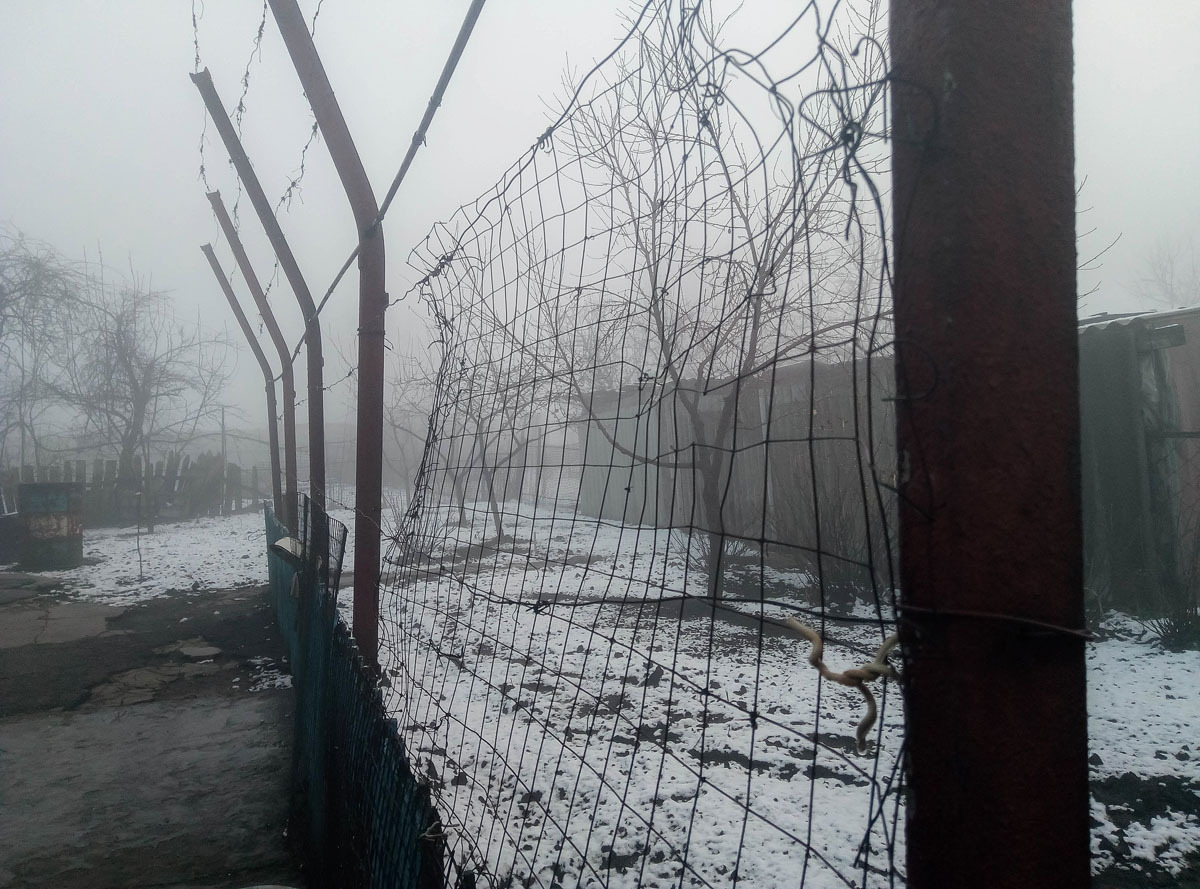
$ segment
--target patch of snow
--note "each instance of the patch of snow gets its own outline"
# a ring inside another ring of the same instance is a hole
[[[1103,804],[1092,798],[1091,803],[1091,815],[1094,822],[1091,832],[1092,873],[1097,875],[1112,864],[1114,859],[1111,851],[1119,837],[1119,831],[1108,815],[1108,808]]]
[[[1090,766],[1092,777],[1118,776],[1128,772],[1144,777],[1178,777],[1191,780],[1200,775],[1200,651],[1171,652],[1161,649],[1149,634],[1144,638],[1108,638],[1089,646],[1087,657],[1089,732],[1091,749],[1098,754],[1102,764]],[[1129,633],[1132,622],[1124,620],[1121,624]]]
[[[260,511],[228,516],[213,516],[180,523],[158,524],[153,532],[128,528],[84,529],[85,565],[71,570],[42,572],[63,582],[68,595],[118,606],[131,605],[161,596],[262,585],[268,582],[264,518]],[[347,524],[352,522],[352,510],[333,509],[331,516]],[[348,539],[346,565],[352,564],[353,548]]]
[[[677,605],[656,603],[695,593],[704,581],[669,531],[614,526],[566,514],[528,511],[510,526],[513,539],[483,551],[491,531],[483,519],[461,527],[441,514],[424,550],[399,572],[396,545],[386,554],[381,659],[394,678],[388,705],[460,848],[479,845],[493,873],[529,874],[544,883],[625,886],[702,882],[754,886],[795,884],[803,871],[808,887],[887,884],[887,848],[903,867],[903,803],[891,790],[903,736],[902,702],[891,684],[870,740],[879,757],[856,755],[852,738],[864,704],[859,692],[821,681],[807,663],[808,646],[776,625],[802,604],[811,579],[803,571],[753,567],[774,591],[766,602],[732,598],[718,620],[696,608],[681,621]],[[1167,652],[1137,622],[1112,614],[1108,636],[1087,648],[1091,777],[1197,782],[1200,751],[1200,651]],[[157,527],[140,535],[142,574],[138,576],[138,535],[131,529],[85,530],[85,567],[51,573],[77,598],[124,606],[160,596],[262,584],[268,580],[262,515],[249,513]],[[1200,848],[1200,811],[1162,810],[1130,822],[1123,807],[1092,801],[1094,870],[1159,867],[1173,873]],[[826,658],[835,670],[856,665],[879,643],[880,628],[850,623],[829,625]],[[291,677],[267,662],[256,664],[251,690],[289,686]],[[353,592],[349,585],[338,593],[339,614],[350,624]],[[864,838],[872,851],[865,868],[857,853]],[[352,511],[340,508],[331,515],[352,527]],[[875,612],[860,603],[849,614],[870,619]],[[345,571],[353,564],[353,539],[347,544]]]
[[[252,681],[250,692],[257,692],[269,689],[292,687],[292,676],[275,669],[264,669],[257,672]]]
[[[892,688],[871,737],[879,756],[857,757],[851,740],[864,703],[856,691],[822,682],[806,663],[807,645],[773,625],[805,603],[806,573],[753,566],[748,570],[773,590],[768,601],[727,599],[718,620],[698,607],[687,617],[653,603],[688,595],[699,606],[704,582],[681,542],[666,530],[612,525],[568,514],[506,511],[508,540],[495,541],[486,504],[468,504],[466,525],[450,510],[432,510],[407,554],[398,544],[388,555],[382,656],[394,679],[389,702],[420,775],[425,775],[457,849],[485,862],[491,877],[531,878],[542,885],[732,885],[761,886],[795,884],[802,869],[808,886],[887,885],[888,856],[903,869],[903,803],[891,790],[904,730],[899,697]],[[1092,777],[1196,778],[1200,721],[1200,652],[1166,653],[1127,619],[1122,632],[1091,645],[1088,652]],[[1200,843],[1200,820],[1168,811],[1118,829],[1105,805],[1093,800],[1095,868],[1158,866],[1173,869]],[[835,670],[857,665],[880,642],[878,626],[834,623],[828,628],[826,657]],[[838,610],[859,619],[875,618],[874,606],[860,603]],[[870,846],[866,867],[857,853]]]
[[[765,887],[796,884],[802,871],[808,886],[887,885],[889,860],[903,868],[903,838],[896,829],[900,803],[893,789],[904,728],[894,688],[878,688],[881,716],[871,733],[874,756],[854,753],[854,733],[866,707],[860,692],[824,681],[807,662],[808,642],[769,624],[795,612],[807,579],[802,572],[776,572],[781,586],[793,583],[793,598],[766,602],[732,599],[716,613],[702,598],[705,578],[686,557],[686,542],[664,530],[605,525],[563,514],[519,517],[511,537],[488,550],[482,522],[465,528],[444,519],[415,563],[393,574],[384,608],[389,643],[383,664],[395,677],[388,702],[419,773],[426,776],[454,847],[486,863],[489,885],[511,874],[515,882],[592,886],[740,885]],[[840,623],[825,656],[838,668],[860,665],[882,640],[879,626]]]
[[[1181,869],[1184,856],[1200,848],[1200,820],[1195,815],[1169,811],[1166,815],[1153,817],[1148,825],[1132,823],[1125,829],[1124,838],[1130,849],[1131,856],[1154,864],[1172,874],[1178,874]]]

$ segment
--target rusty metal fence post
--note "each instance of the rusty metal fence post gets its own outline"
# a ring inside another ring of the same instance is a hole
[[[968,0],[895,0],[890,10],[893,75],[895,304],[900,470],[901,631],[908,730],[908,880],[911,887],[1083,887],[1089,884],[1089,824],[1079,483],[1071,0],[994,4]]]
[[[206,195],[258,310],[281,363],[280,379],[282,383],[283,411],[285,490],[283,510],[276,510],[277,515],[295,534],[297,527],[296,509],[298,486],[295,417],[296,396],[292,356],[263,289],[218,191],[213,191]]]
[[[358,337],[358,383],[354,538],[355,544],[353,617],[355,638],[360,651],[372,669],[378,669],[378,612],[382,508],[382,459],[386,308],[385,249],[382,227],[377,223],[379,209],[366,173],[301,12],[293,0],[270,0],[271,9],[350,203],[358,230],[360,287]]]
[[[304,339],[307,361],[309,430],[309,471],[310,495],[315,504],[323,511],[325,507],[326,482],[325,474],[323,354],[320,322],[311,293],[273,211],[217,93],[209,72],[207,68],[198,73],[190,75],[200,94],[269,240],[301,309],[305,324]],[[313,554],[319,562],[325,559],[319,538]]]
[[[271,465],[273,508],[276,515],[283,515],[284,498],[281,482],[278,433],[277,407],[274,376],[271,367],[239,303],[226,275],[220,265],[211,244],[203,244],[201,249],[209,263],[264,376],[266,397],[267,421]]]

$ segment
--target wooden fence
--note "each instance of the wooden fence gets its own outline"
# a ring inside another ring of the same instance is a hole
[[[15,511],[17,486],[22,483],[41,482],[72,482],[84,485],[84,523],[90,527],[117,526],[137,523],[146,524],[233,512],[257,503],[262,494],[257,466],[245,474],[237,464],[225,462],[219,454],[203,453],[196,458],[171,452],[165,458],[144,465],[141,457],[135,457],[131,473],[121,474],[117,460],[78,460],[34,466],[10,467],[2,472],[0,503],[4,512]],[[263,485],[269,488],[269,479],[263,479]]]

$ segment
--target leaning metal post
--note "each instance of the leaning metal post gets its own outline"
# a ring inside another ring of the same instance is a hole
[[[269,363],[258,342],[253,329],[242,310],[228,279],[220,265],[210,244],[205,244],[201,247],[262,371],[265,382],[269,445],[270,449],[273,507],[276,516],[281,516],[284,502],[281,484],[279,452],[277,411],[274,375]]]
[[[297,534],[296,495],[298,491],[295,416],[295,389],[292,357],[266,296],[218,191],[213,191],[206,195],[254,300],[281,363],[281,377],[283,392],[284,457],[285,489],[284,511],[276,513],[293,534]]]
[[[901,631],[908,730],[908,882],[911,887],[1084,887],[1089,885],[1089,813],[1079,483],[1071,0],[1023,0],[1004,4],[962,0],[894,0],[889,16],[893,74],[895,297],[900,505]]]
[[[310,495],[320,514],[324,515],[326,486],[323,405],[323,364],[320,322],[308,287],[270,205],[213,84],[209,70],[205,69],[197,74],[190,75],[200,93],[263,227],[300,306],[305,322],[304,340],[307,354],[309,429]],[[322,563],[327,555],[328,541],[318,534],[314,540],[313,557]]]
[[[378,207],[369,181],[306,24],[295,0],[269,0],[273,13],[351,206],[358,230],[360,276],[355,518],[353,629],[360,652],[371,667],[378,670],[378,616],[382,505],[382,462],[386,295],[385,284],[385,245],[381,226],[377,224]]]

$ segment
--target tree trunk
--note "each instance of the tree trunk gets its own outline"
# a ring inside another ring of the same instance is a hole
[[[498,502],[495,494],[494,473],[481,462],[481,472],[486,482],[490,509],[496,533],[496,537],[498,542],[503,539],[503,533],[502,522]]]
[[[706,559],[707,593],[708,597],[715,600],[720,599],[723,593],[723,555],[725,535],[719,532],[709,531],[707,535],[707,555]]]
[[[466,494],[465,487],[460,477],[455,473],[453,477],[453,491],[457,498],[459,514],[458,523],[460,527],[467,525],[465,506],[465,500]]]
[[[708,596],[715,600],[723,596],[725,561],[725,545],[727,537],[722,506],[722,497],[727,485],[727,477],[731,467],[731,461],[724,452],[716,448],[707,448],[708,453],[701,458],[701,451],[697,448],[697,460],[700,510],[699,519],[707,535],[706,570]]]

